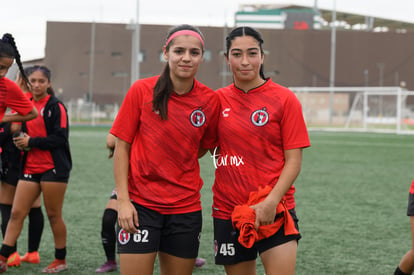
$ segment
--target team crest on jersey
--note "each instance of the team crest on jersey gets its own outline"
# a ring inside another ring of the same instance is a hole
[[[44,112],[45,108],[44,107],[40,110],[40,114],[43,118],[44,116]],[[47,117],[51,117],[52,113],[51,110],[49,110],[47,116]]]
[[[127,232],[121,228],[118,233],[118,240],[120,244],[124,245],[129,242],[130,238],[131,238],[130,233]]]
[[[202,108],[195,110],[191,113],[190,118],[190,120],[193,126],[198,127],[199,127],[203,126],[206,120],[205,115],[201,109]]]
[[[262,108],[264,109],[257,110],[252,113],[251,118],[252,123],[257,126],[263,126],[267,123],[269,119],[269,115],[266,110],[266,108]]]

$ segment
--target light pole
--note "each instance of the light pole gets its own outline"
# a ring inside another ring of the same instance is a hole
[[[332,123],[334,104],[334,95],[333,88],[335,85],[335,69],[336,47],[336,0],[333,0],[333,7],[331,25],[331,45],[330,66],[330,81],[329,81],[331,89],[330,92],[330,104],[329,121],[331,125]]]
[[[140,75],[139,67],[140,57],[140,35],[139,14],[139,0],[137,0],[136,13],[136,21],[135,26],[133,26],[132,44],[131,55],[131,85],[137,80],[139,79]]]
[[[227,85],[227,78],[228,74],[227,67],[227,61],[224,55],[226,52],[226,45],[227,27],[227,23],[226,21],[223,31],[223,52],[220,52],[220,57],[222,60],[222,84],[221,86],[223,87]]]
[[[378,61],[377,66],[379,70],[379,87],[382,87],[383,85],[383,77],[385,65],[385,63],[379,62]]]
[[[92,102],[93,92],[94,65],[95,47],[95,30],[96,26],[95,22],[92,22],[91,31],[91,39],[90,52],[89,71],[89,83],[88,98],[88,102]]]
[[[369,83],[369,70],[367,69],[365,69],[363,73],[364,73],[364,81],[365,87],[368,87]]]
[[[385,63],[383,63],[379,62],[378,64],[377,62],[377,66],[379,70],[379,87],[382,87],[383,85],[383,77],[384,73]],[[383,103],[383,99],[382,95],[379,95],[379,103],[378,101],[379,107],[379,116],[383,117],[382,116]]]

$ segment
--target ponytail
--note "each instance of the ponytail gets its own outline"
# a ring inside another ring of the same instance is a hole
[[[167,63],[164,68],[160,76],[155,85],[153,92],[153,111],[158,111],[162,120],[166,120],[168,117],[168,101],[172,93],[173,89],[173,85],[170,76],[170,69],[168,63]]]
[[[21,61],[21,57],[16,45],[14,37],[11,34],[7,33],[6,34],[5,33],[0,41],[0,57],[3,57],[14,58],[18,66],[20,73],[21,76],[26,83],[30,83],[25,72]]]

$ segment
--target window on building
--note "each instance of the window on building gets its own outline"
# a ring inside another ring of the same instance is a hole
[[[163,51],[160,51],[159,56],[160,63],[161,62],[166,62],[165,57],[164,59]]]
[[[209,50],[205,50],[203,58],[203,60],[208,62],[211,61],[212,56],[211,55],[211,51]]]
[[[119,71],[117,72],[112,72],[112,76],[115,77],[128,77],[128,73],[126,72]]]
[[[140,51],[139,58],[139,60],[141,63],[146,61],[146,52],[144,51]]]

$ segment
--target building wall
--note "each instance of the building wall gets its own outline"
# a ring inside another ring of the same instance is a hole
[[[124,88],[129,86],[129,78],[114,77],[113,74],[119,72],[125,72],[129,75],[131,64],[131,31],[126,29],[126,24],[95,24],[95,43],[92,75],[92,79],[90,76],[92,33],[92,23],[87,23],[47,22],[47,30],[45,64],[50,67],[53,75],[53,86],[57,93],[65,100],[75,99],[80,98],[87,99],[88,94],[92,94],[92,101],[111,102],[121,102],[120,96],[125,93]]]
[[[401,34],[393,33],[381,33],[350,31],[338,31],[336,45],[335,86],[382,86],[399,86],[401,81],[405,81],[408,89],[414,89],[414,83],[411,79],[414,71],[414,51],[412,47],[414,43],[414,33]],[[313,31],[283,30],[274,31],[262,30],[265,42],[264,47],[269,50],[265,65],[268,71],[276,71],[280,73],[275,78],[284,85],[291,86],[329,86],[330,64],[330,43],[331,35],[330,31],[317,30]],[[380,67],[383,67],[382,74]]]
[[[88,99],[88,95],[92,94],[92,101],[102,104],[107,103],[121,103],[130,84],[131,52],[131,30],[124,24],[95,23],[95,45],[93,63],[93,77],[90,79],[92,23],[47,22],[46,54],[44,63],[51,68],[54,88],[64,101],[75,100],[79,98]],[[404,34],[338,30],[337,34],[335,86],[394,86],[405,80],[408,89],[414,90],[412,76],[414,69],[414,33],[410,32]],[[331,32],[327,30],[287,30],[261,29],[264,40],[265,57],[264,68],[267,76],[284,86],[329,86],[330,63]],[[200,26],[206,40],[206,51],[205,59],[197,74],[197,79],[215,89],[232,82],[223,54],[224,46],[224,37],[230,30],[225,28]],[[165,65],[160,56],[167,32],[173,26],[161,25],[140,25],[140,49],[143,59],[140,65],[140,79],[160,73]]]

